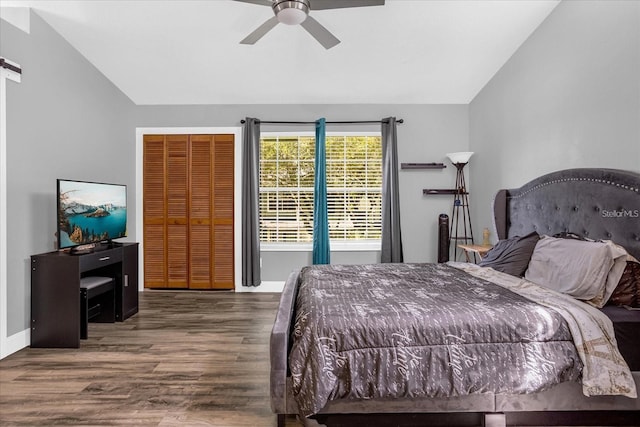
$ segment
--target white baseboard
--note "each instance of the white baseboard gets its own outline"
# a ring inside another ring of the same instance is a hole
[[[283,290],[285,282],[283,281],[263,281],[260,286],[255,287],[241,286],[236,286],[235,291],[239,293],[242,292],[266,292],[281,293]]]
[[[8,356],[30,345],[30,329],[26,329],[8,337],[3,341],[3,345],[0,351],[0,359],[3,359]]]

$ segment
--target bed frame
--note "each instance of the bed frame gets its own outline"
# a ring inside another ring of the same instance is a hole
[[[570,169],[544,175],[519,188],[497,191],[494,201],[495,230],[499,239],[526,234],[532,231],[549,235],[564,232],[572,232],[594,239],[609,239],[623,246],[635,257],[640,259],[640,173],[610,169]],[[568,425],[575,423],[582,425],[637,425],[640,418],[640,400],[617,396],[584,397],[580,383],[561,383],[547,391],[526,395],[504,395],[484,394],[450,398],[343,400],[331,401],[312,419],[303,420],[307,426],[325,422],[338,424],[345,418],[344,425],[363,425],[364,421],[357,421],[366,414],[374,414],[382,420],[386,414],[394,414],[392,420],[396,426],[401,415],[415,424],[417,414],[430,415],[437,425],[480,425],[491,427],[502,427],[512,423],[522,425]],[[270,349],[271,371],[271,405],[273,412],[277,414],[279,427],[284,427],[286,414],[298,414],[298,409],[292,394],[287,365],[290,333],[296,296],[298,271],[290,274],[285,284],[271,336]],[[640,391],[640,371],[634,371],[633,376]],[[369,418],[366,425],[372,425]]]

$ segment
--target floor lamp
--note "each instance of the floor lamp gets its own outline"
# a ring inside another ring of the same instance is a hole
[[[459,250],[461,255],[465,252],[457,246],[460,244],[473,244],[473,235],[469,207],[469,199],[465,181],[464,168],[473,154],[473,152],[458,152],[454,153],[448,153],[447,156],[456,168],[456,180],[450,227],[449,240],[449,247],[452,248],[453,256],[452,260],[457,262]]]

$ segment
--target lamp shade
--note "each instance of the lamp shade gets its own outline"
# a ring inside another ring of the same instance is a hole
[[[453,153],[448,153],[446,154],[453,164],[466,164],[474,153],[475,152],[455,152]]]

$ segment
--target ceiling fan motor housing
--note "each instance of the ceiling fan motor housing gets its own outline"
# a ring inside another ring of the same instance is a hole
[[[302,23],[307,18],[310,8],[310,4],[309,0],[277,0],[273,2],[272,8],[279,22],[288,25],[297,25]]]

